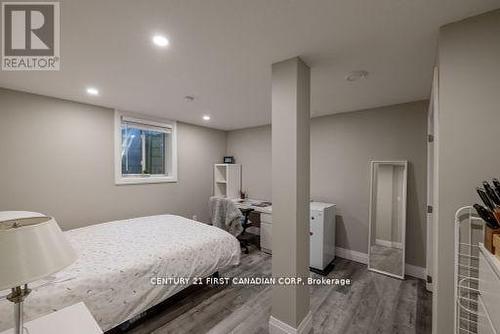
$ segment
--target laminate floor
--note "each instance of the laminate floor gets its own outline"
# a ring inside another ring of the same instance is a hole
[[[334,269],[327,277],[348,278],[353,282],[350,286],[311,286],[310,291],[314,333],[416,333],[420,334],[431,333],[431,294],[426,291],[424,281],[409,277],[404,281],[368,271],[365,265],[342,259],[337,257]],[[252,286],[230,285],[228,286],[205,286],[199,287],[153,314],[126,332],[127,334],[208,333],[242,333],[247,334],[268,333],[268,321],[271,310],[271,286]],[[271,277],[271,256],[254,249],[249,255],[243,255],[240,266],[221,272],[221,277]],[[314,277],[322,277],[315,274],[310,274]]]

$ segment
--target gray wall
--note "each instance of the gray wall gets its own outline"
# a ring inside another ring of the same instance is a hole
[[[242,165],[242,189],[250,194],[251,198],[271,200],[272,178],[272,163],[271,126],[264,126],[233,131],[228,132],[227,143],[227,154],[235,156],[236,162]]]
[[[115,186],[113,171],[113,111],[109,109],[7,90],[0,89],[0,151],[4,157],[0,179],[0,210],[27,210],[43,212],[56,217],[64,229],[72,228],[117,219],[164,213],[172,213],[190,217],[196,214],[201,220],[208,221],[207,200],[212,192],[212,164],[219,161],[226,151],[226,132],[178,123],[179,183]],[[410,160],[408,196],[407,263],[425,267],[426,143],[426,117],[427,101],[363,111],[316,118],[311,121],[311,194],[313,199],[336,203],[338,207],[337,244],[341,247],[367,253],[369,184],[369,159],[405,159]],[[243,186],[253,198],[271,199],[271,128],[269,126],[228,132],[227,137],[227,153],[234,154],[238,162],[243,164]]]
[[[454,242],[454,214],[459,207],[480,201],[473,190],[484,180],[500,176],[500,156],[497,148],[500,119],[500,92],[499,88],[500,68],[500,9],[492,12],[446,26],[441,29],[439,43],[439,111],[437,128],[438,166],[437,183],[438,187],[437,238],[437,247],[434,276],[433,333],[453,333],[453,284]]]
[[[113,125],[113,111],[109,109],[7,90],[0,89],[0,150],[2,157],[0,180],[0,210],[25,210],[42,212],[56,217],[63,229],[68,229],[118,219],[166,213],[180,214],[189,218],[196,214],[201,220],[208,221],[207,201],[212,192],[213,163],[218,162],[225,153],[226,132],[178,123],[178,183],[116,186],[114,182]]]
[[[369,160],[409,160],[408,181],[407,262],[425,268],[426,237],[426,163],[427,101],[417,102],[362,111],[315,118],[311,120],[311,197],[315,200],[336,203],[338,208],[337,227],[337,246],[366,253],[368,236],[369,185]],[[230,131],[227,140],[227,153],[235,156],[237,162],[243,164],[243,188],[248,190],[250,197],[271,200],[271,126]]]

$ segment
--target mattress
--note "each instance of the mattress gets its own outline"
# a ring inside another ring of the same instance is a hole
[[[187,287],[187,285],[175,284],[157,285],[152,283],[156,277],[167,278],[182,278],[205,277],[225,267],[238,264],[241,250],[237,239],[223,230],[175,215],[160,215],[105,223],[64,232],[78,255],[78,260],[66,269],[43,280],[31,283],[32,292],[25,301],[24,308],[26,321],[83,301],[104,331],[112,328],[125,321],[130,319]],[[13,304],[5,299],[0,301],[0,331],[13,327]],[[0,294],[5,295],[9,291],[5,291]]]

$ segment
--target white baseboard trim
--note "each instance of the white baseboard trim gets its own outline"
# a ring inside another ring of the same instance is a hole
[[[297,328],[295,328],[271,316],[269,320],[269,334],[307,334],[311,332],[312,326],[312,315],[310,311],[308,313],[301,322]]]
[[[336,247],[336,256],[356,262],[364,264],[368,264],[368,254],[339,247]]]
[[[406,265],[405,263],[405,273],[406,275],[421,279],[426,280],[426,270],[425,268],[413,265],[411,265],[407,263]]]
[[[396,242],[380,239],[376,239],[375,243],[378,245],[388,247],[392,247],[400,249],[403,247],[401,242]]]
[[[368,254],[356,251],[338,247],[336,247],[336,256],[349,260],[360,263],[364,264],[368,264]],[[425,268],[408,264],[405,264],[405,275],[406,275],[421,279],[426,279],[426,270]]]

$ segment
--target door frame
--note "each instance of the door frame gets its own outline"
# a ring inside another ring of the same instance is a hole
[[[438,166],[438,150],[438,69],[436,66],[434,69],[432,90],[429,104],[427,130],[427,196],[426,219],[426,287],[429,292],[433,290],[435,257],[436,255],[435,249],[438,202],[437,190]]]

